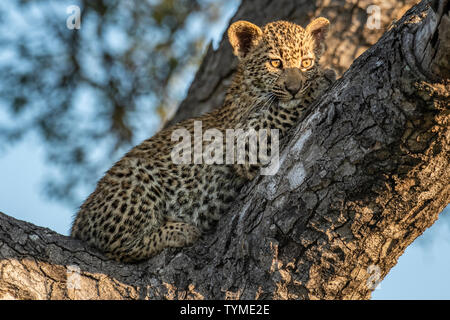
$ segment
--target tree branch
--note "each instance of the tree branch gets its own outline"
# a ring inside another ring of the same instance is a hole
[[[409,244],[436,220],[450,199],[449,132],[449,110],[448,37],[449,5],[447,1],[433,1],[429,11],[426,0],[412,8],[372,47],[360,56],[324,96],[312,106],[302,121],[292,130],[285,148],[280,155],[280,170],[275,176],[261,176],[248,185],[230,212],[219,223],[217,230],[189,248],[164,250],[160,255],[140,264],[127,265],[108,260],[100,253],[80,242],[40,227],[0,214],[0,296],[23,299],[145,299],[224,299],[368,299],[375,283],[386,275]]]

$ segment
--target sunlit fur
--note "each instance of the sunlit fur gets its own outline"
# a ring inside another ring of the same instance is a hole
[[[262,36],[257,45],[248,55],[241,60],[240,69],[246,87],[255,94],[264,98],[273,94],[280,102],[281,105],[288,107],[301,104],[306,99],[306,103],[311,102],[312,91],[314,90],[314,82],[321,81],[322,74],[319,63],[320,57],[323,52],[323,43],[317,43],[312,34],[308,32],[299,25],[285,21],[278,21],[269,23],[262,28]],[[305,79],[305,85],[294,97],[284,88],[285,76],[284,70],[288,68],[299,68]],[[301,68],[301,61],[306,58],[313,58],[312,66],[306,70]],[[282,68],[274,68],[269,61],[272,59],[280,59],[282,62]]]

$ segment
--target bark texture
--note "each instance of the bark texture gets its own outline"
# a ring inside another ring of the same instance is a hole
[[[261,176],[246,187],[230,212],[220,222],[216,231],[189,248],[167,249],[151,260],[135,265],[126,265],[107,260],[103,255],[78,241],[46,229],[0,214],[0,297],[24,299],[368,299],[375,284],[386,275],[409,244],[436,220],[450,199],[449,130],[449,84],[450,6],[448,1],[423,1],[409,11],[386,32],[376,44],[361,55],[327,93],[312,106],[298,125],[292,130],[285,148],[280,154],[280,170],[275,176]]]

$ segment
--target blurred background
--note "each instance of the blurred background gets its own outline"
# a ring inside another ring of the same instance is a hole
[[[149,0],[145,1],[119,0],[80,1],[68,0],[9,0],[0,2],[0,211],[19,219],[68,235],[73,216],[82,202],[94,189],[96,182],[109,167],[134,145],[151,136],[169,119],[186,93],[209,43],[217,48],[223,33],[239,5],[239,0]],[[450,216],[448,207],[439,220],[408,248],[406,252],[373,294],[373,299],[450,299]],[[73,5],[81,8],[81,29],[70,30],[65,22],[73,12],[66,9]]]

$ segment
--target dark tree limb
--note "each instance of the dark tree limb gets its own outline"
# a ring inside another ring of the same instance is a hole
[[[425,0],[410,10],[372,47],[360,56],[327,93],[312,106],[302,121],[292,131],[287,145],[280,155],[281,168],[275,176],[261,176],[247,186],[233,208],[219,223],[217,230],[192,247],[181,249],[167,249],[155,258],[137,265],[126,265],[107,260],[102,254],[77,241],[40,227],[0,214],[0,297],[27,299],[65,299],[69,298],[114,299],[224,299],[368,299],[375,283],[386,275],[409,244],[434,223],[450,199],[449,108],[449,1],[432,1],[430,9]]]

